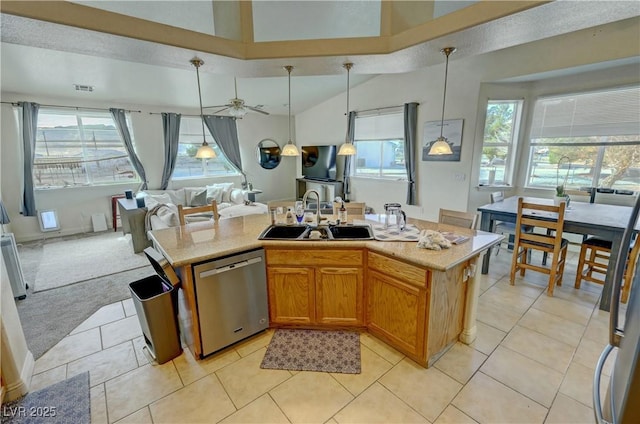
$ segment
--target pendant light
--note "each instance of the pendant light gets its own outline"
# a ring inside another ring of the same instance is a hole
[[[347,109],[346,107],[347,126],[345,139],[345,143],[341,145],[337,155],[351,156],[356,155],[356,149],[349,135],[349,80],[350,70],[353,66],[353,63],[347,62],[342,65],[347,71],[347,80],[346,103]]]
[[[296,146],[291,138],[291,72],[294,66],[288,65],[283,68],[288,71],[288,90],[289,94],[288,105],[288,124],[289,138],[288,142],[284,146],[281,153],[282,156],[299,156],[299,152]]]
[[[446,57],[445,75],[444,84],[443,102],[442,109],[442,113],[440,133],[440,137],[433,143],[427,155],[447,155],[454,154],[447,140],[443,135],[444,120],[445,108],[446,92],[448,69],[449,55],[457,50],[455,47],[447,47],[440,50]]]
[[[204,159],[215,158],[216,154],[214,150],[210,147],[206,140],[205,136],[204,121],[203,109],[201,95],[201,89],[199,75],[199,67],[205,63],[197,57],[194,57],[190,62],[196,69],[198,88],[200,110],[200,114],[202,127],[203,143],[198,149],[196,153],[195,157],[199,159]]]

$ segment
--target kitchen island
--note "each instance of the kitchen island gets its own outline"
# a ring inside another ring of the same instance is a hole
[[[190,224],[151,232],[152,241],[181,277],[180,319],[185,340],[196,358],[202,357],[197,298],[194,288],[193,265],[256,249],[265,249],[270,327],[349,328],[368,331],[424,366],[432,365],[457,339],[469,345],[476,337],[476,308],[480,285],[475,278],[477,261],[480,254],[501,240],[501,235],[412,219],[408,221],[419,228],[446,231],[469,237],[468,241],[441,251],[419,249],[416,242],[361,240],[304,240],[278,241],[258,240],[258,236],[270,223],[267,215],[253,215],[212,222]],[[368,215],[367,220],[374,223],[381,218],[377,215]]]

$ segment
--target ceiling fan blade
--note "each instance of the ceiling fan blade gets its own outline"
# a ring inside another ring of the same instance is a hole
[[[223,106],[222,109],[217,110],[211,114],[216,115],[217,115],[217,114],[226,110],[230,108],[230,106]]]
[[[203,107],[203,109],[214,108],[228,108],[233,106],[230,104],[225,104],[223,105],[219,105],[207,106]]]
[[[245,105],[245,107],[251,110],[252,111],[260,113],[266,115],[270,115],[269,113],[265,111],[255,107]]]

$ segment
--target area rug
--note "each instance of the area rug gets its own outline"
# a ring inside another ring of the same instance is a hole
[[[91,423],[90,403],[89,373],[86,372],[27,395],[9,403],[2,405],[2,423],[13,424],[32,424],[43,423],[50,424]]]
[[[277,329],[274,334],[261,364],[261,368],[274,369],[282,369],[300,371],[312,371],[357,374],[361,373],[361,362],[359,332],[286,329]]]
[[[129,236],[124,236],[120,233],[108,232],[99,235],[81,238],[74,240],[67,240],[45,244],[43,248],[43,254],[35,278],[33,292],[38,292],[64,286],[102,276],[109,275],[149,265],[149,261],[143,253],[134,254]]]

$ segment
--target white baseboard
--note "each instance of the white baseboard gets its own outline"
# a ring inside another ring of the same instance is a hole
[[[31,352],[27,351],[24,364],[20,374],[20,379],[6,386],[6,393],[4,401],[9,402],[18,398],[28,393],[31,379],[35,364],[34,358]]]

